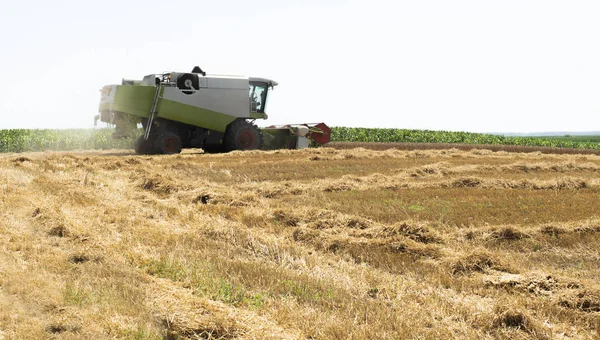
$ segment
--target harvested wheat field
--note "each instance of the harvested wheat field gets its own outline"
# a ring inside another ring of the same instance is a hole
[[[34,153],[0,155],[0,338],[98,338],[348,339],[459,338],[484,339],[592,339],[600,337],[600,156],[495,152],[484,150],[380,150],[323,148],[305,150],[235,152],[222,155],[204,155],[201,150],[173,156],[135,156],[128,152]]]

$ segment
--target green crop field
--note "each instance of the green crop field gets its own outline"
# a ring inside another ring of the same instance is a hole
[[[546,137],[541,137],[544,138],[555,140],[565,141],[582,142],[589,142],[600,143],[600,135],[580,136],[564,135],[566,136]]]
[[[351,128],[337,127],[332,129],[332,141],[361,142],[400,142],[423,143],[449,143],[472,144],[505,145],[548,147],[574,148],[591,149],[600,149],[600,140],[583,139],[579,140],[575,139],[567,139],[543,137],[509,137],[498,135],[462,132],[420,130]]]
[[[49,151],[47,150],[60,151],[85,150],[114,149],[120,149],[131,148],[132,144],[132,140],[118,139],[113,139],[111,135],[113,131],[112,129],[93,129],[37,130],[15,129],[13,130],[0,130],[0,152]]]
[[[528,146],[593,149],[600,149],[600,136],[548,137],[508,137],[497,135],[461,132],[395,129],[357,128],[336,127],[332,129],[332,141],[339,142],[392,142],[415,143],[449,143]],[[118,149],[131,149],[133,140],[121,139],[114,139],[110,136],[114,130],[110,129],[78,129],[56,130],[35,130],[18,129],[14,130],[0,130],[0,152],[49,151],[95,150]]]

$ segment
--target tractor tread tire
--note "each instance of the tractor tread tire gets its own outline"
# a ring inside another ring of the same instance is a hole
[[[134,148],[136,154],[141,155],[148,155],[153,153],[153,151],[152,140],[144,140],[144,139],[143,135],[135,141]]]
[[[154,148],[158,154],[179,154],[182,149],[182,141],[180,137],[175,132],[166,131],[157,136],[154,141]]]
[[[225,152],[237,150],[253,150],[260,149],[263,144],[263,138],[262,133],[258,127],[254,124],[242,119],[235,121],[228,126],[223,139],[223,148]]]

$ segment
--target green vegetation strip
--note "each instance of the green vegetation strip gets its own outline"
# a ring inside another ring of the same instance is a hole
[[[461,132],[418,130],[394,129],[358,128],[334,127],[332,130],[332,141],[339,142],[388,142],[411,143],[440,143],[465,144],[508,145],[545,147],[577,148],[582,149],[600,149],[600,144],[596,136],[590,136],[586,139],[581,137],[574,139],[568,137],[564,138],[538,137],[510,137],[488,134]]]
[[[357,128],[336,127],[332,129],[332,142],[371,142],[424,143],[474,144],[493,145],[505,145],[591,149],[600,150],[600,136],[536,137],[508,137],[497,135],[461,132],[395,129]],[[132,139],[112,139],[114,129],[79,129],[57,130],[0,130],[0,152],[50,151],[95,150],[120,149],[131,149],[133,144]]]
[[[132,148],[132,140],[112,138],[113,129],[93,129],[37,130],[16,129],[14,130],[0,130],[0,152],[51,151],[93,150],[112,149],[128,149]]]

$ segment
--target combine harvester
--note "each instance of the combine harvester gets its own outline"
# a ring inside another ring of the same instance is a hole
[[[140,123],[143,128],[143,135],[135,141],[135,151],[139,154],[175,154],[181,152],[182,148],[201,148],[208,153],[228,152],[233,150],[278,149],[296,149],[329,143],[330,137],[330,129],[325,123],[271,126],[260,129],[253,123],[257,119],[267,119],[266,106],[269,94],[278,83],[270,79],[227,76],[208,75],[197,66],[189,73],[174,72],[148,75],[141,80],[131,80],[123,79],[121,85],[107,85],[102,88],[98,114],[95,118],[95,125],[98,120],[115,126],[114,138],[131,138],[135,136]]]

